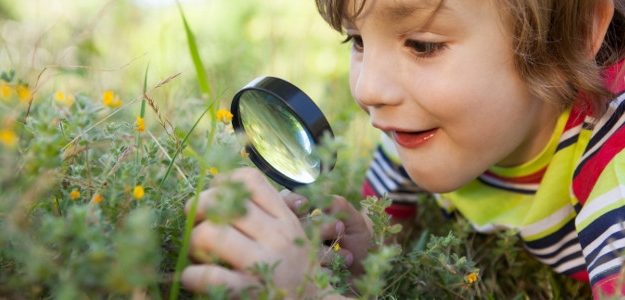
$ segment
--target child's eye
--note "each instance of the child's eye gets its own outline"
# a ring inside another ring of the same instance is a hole
[[[421,58],[425,58],[430,57],[435,55],[442,50],[448,46],[444,43],[439,43],[425,42],[414,40],[406,40],[405,46],[411,49],[417,56]]]
[[[341,43],[347,43],[352,42],[352,45],[353,49],[359,52],[362,52],[364,49],[364,43],[361,35],[348,35],[347,38]]]

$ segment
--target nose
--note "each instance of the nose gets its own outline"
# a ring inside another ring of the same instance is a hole
[[[352,92],[356,101],[361,107],[366,108],[379,107],[388,105],[392,106],[399,105],[402,99],[401,93],[400,66],[397,66],[392,55],[381,55],[381,52],[366,51],[358,58],[352,58],[351,70]]]

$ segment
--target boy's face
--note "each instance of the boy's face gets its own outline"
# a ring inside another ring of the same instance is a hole
[[[414,181],[424,188],[434,192],[447,192],[461,187],[493,165],[512,166],[528,162],[542,151],[552,134],[558,110],[532,95],[527,85],[517,74],[514,65],[511,37],[502,22],[502,18],[490,1],[478,0],[447,0],[439,11],[431,15],[438,1],[424,0],[368,0],[361,14],[354,20],[345,22],[347,34],[354,37],[351,58],[350,86],[357,103],[369,114],[372,124],[385,132],[394,139],[404,166]],[[361,0],[352,0],[346,7],[358,8]]]

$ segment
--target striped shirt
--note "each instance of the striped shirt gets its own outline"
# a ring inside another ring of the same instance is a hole
[[[600,291],[607,294],[625,291],[620,285],[619,273],[624,262],[622,255],[625,249],[625,125],[625,82],[623,78],[616,79],[623,62],[606,70],[606,80],[615,83],[612,90],[619,95],[611,102],[607,111],[600,119],[594,119],[577,106],[565,111],[559,118],[550,142],[536,158],[520,166],[512,167],[494,166],[474,180],[456,191],[435,196],[445,212],[458,211],[471,222],[478,231],[486,233],[501,229],[516,228],[528,251],[540,261],[556,271],[580,280],[589,281],[596,296]],[[376,152],[363,187],[365,195],[385,195],[394,201],[388,213],[395,216],[404,217],[414,214],[416,198],[422,191],[411,181],[402,167],[391,141],[385,137]]]

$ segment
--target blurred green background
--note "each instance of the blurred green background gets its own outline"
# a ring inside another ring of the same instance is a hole
[[[87,1],[65,0],[0,0],[0,70],[15,69],[19,77],[36,87],[37,95],[50,95],[58,91],[69,93],[85,93],[97,100],[105,90],[112,89],[127,101],[139,96],[142,90],[145,71],[148,67],[148,87],[172,75],[182,73],[175,80],[160,88],[152,95],[165,114],[175,114],[178,108],[189,101],[207,101],[196,97],[200,95],[179,10],[174,0],[91,0]],[[181,0],[180,4],[195,35],[214,95],[219,98],[222,108],[228,108],[232,97],[237,90],[258,76],[271,75],[286,79],[297,85],[313,98],[328,116],[336,133],[346,138],[347,142],[359,156],[366,156],[377,135],[368,123],[368,118],[353,102],[348,89],[349,46],[341,43],[344,37],[330,28],[318,14],[313,0]],[[148,113],[148,127],[153,123]]]

